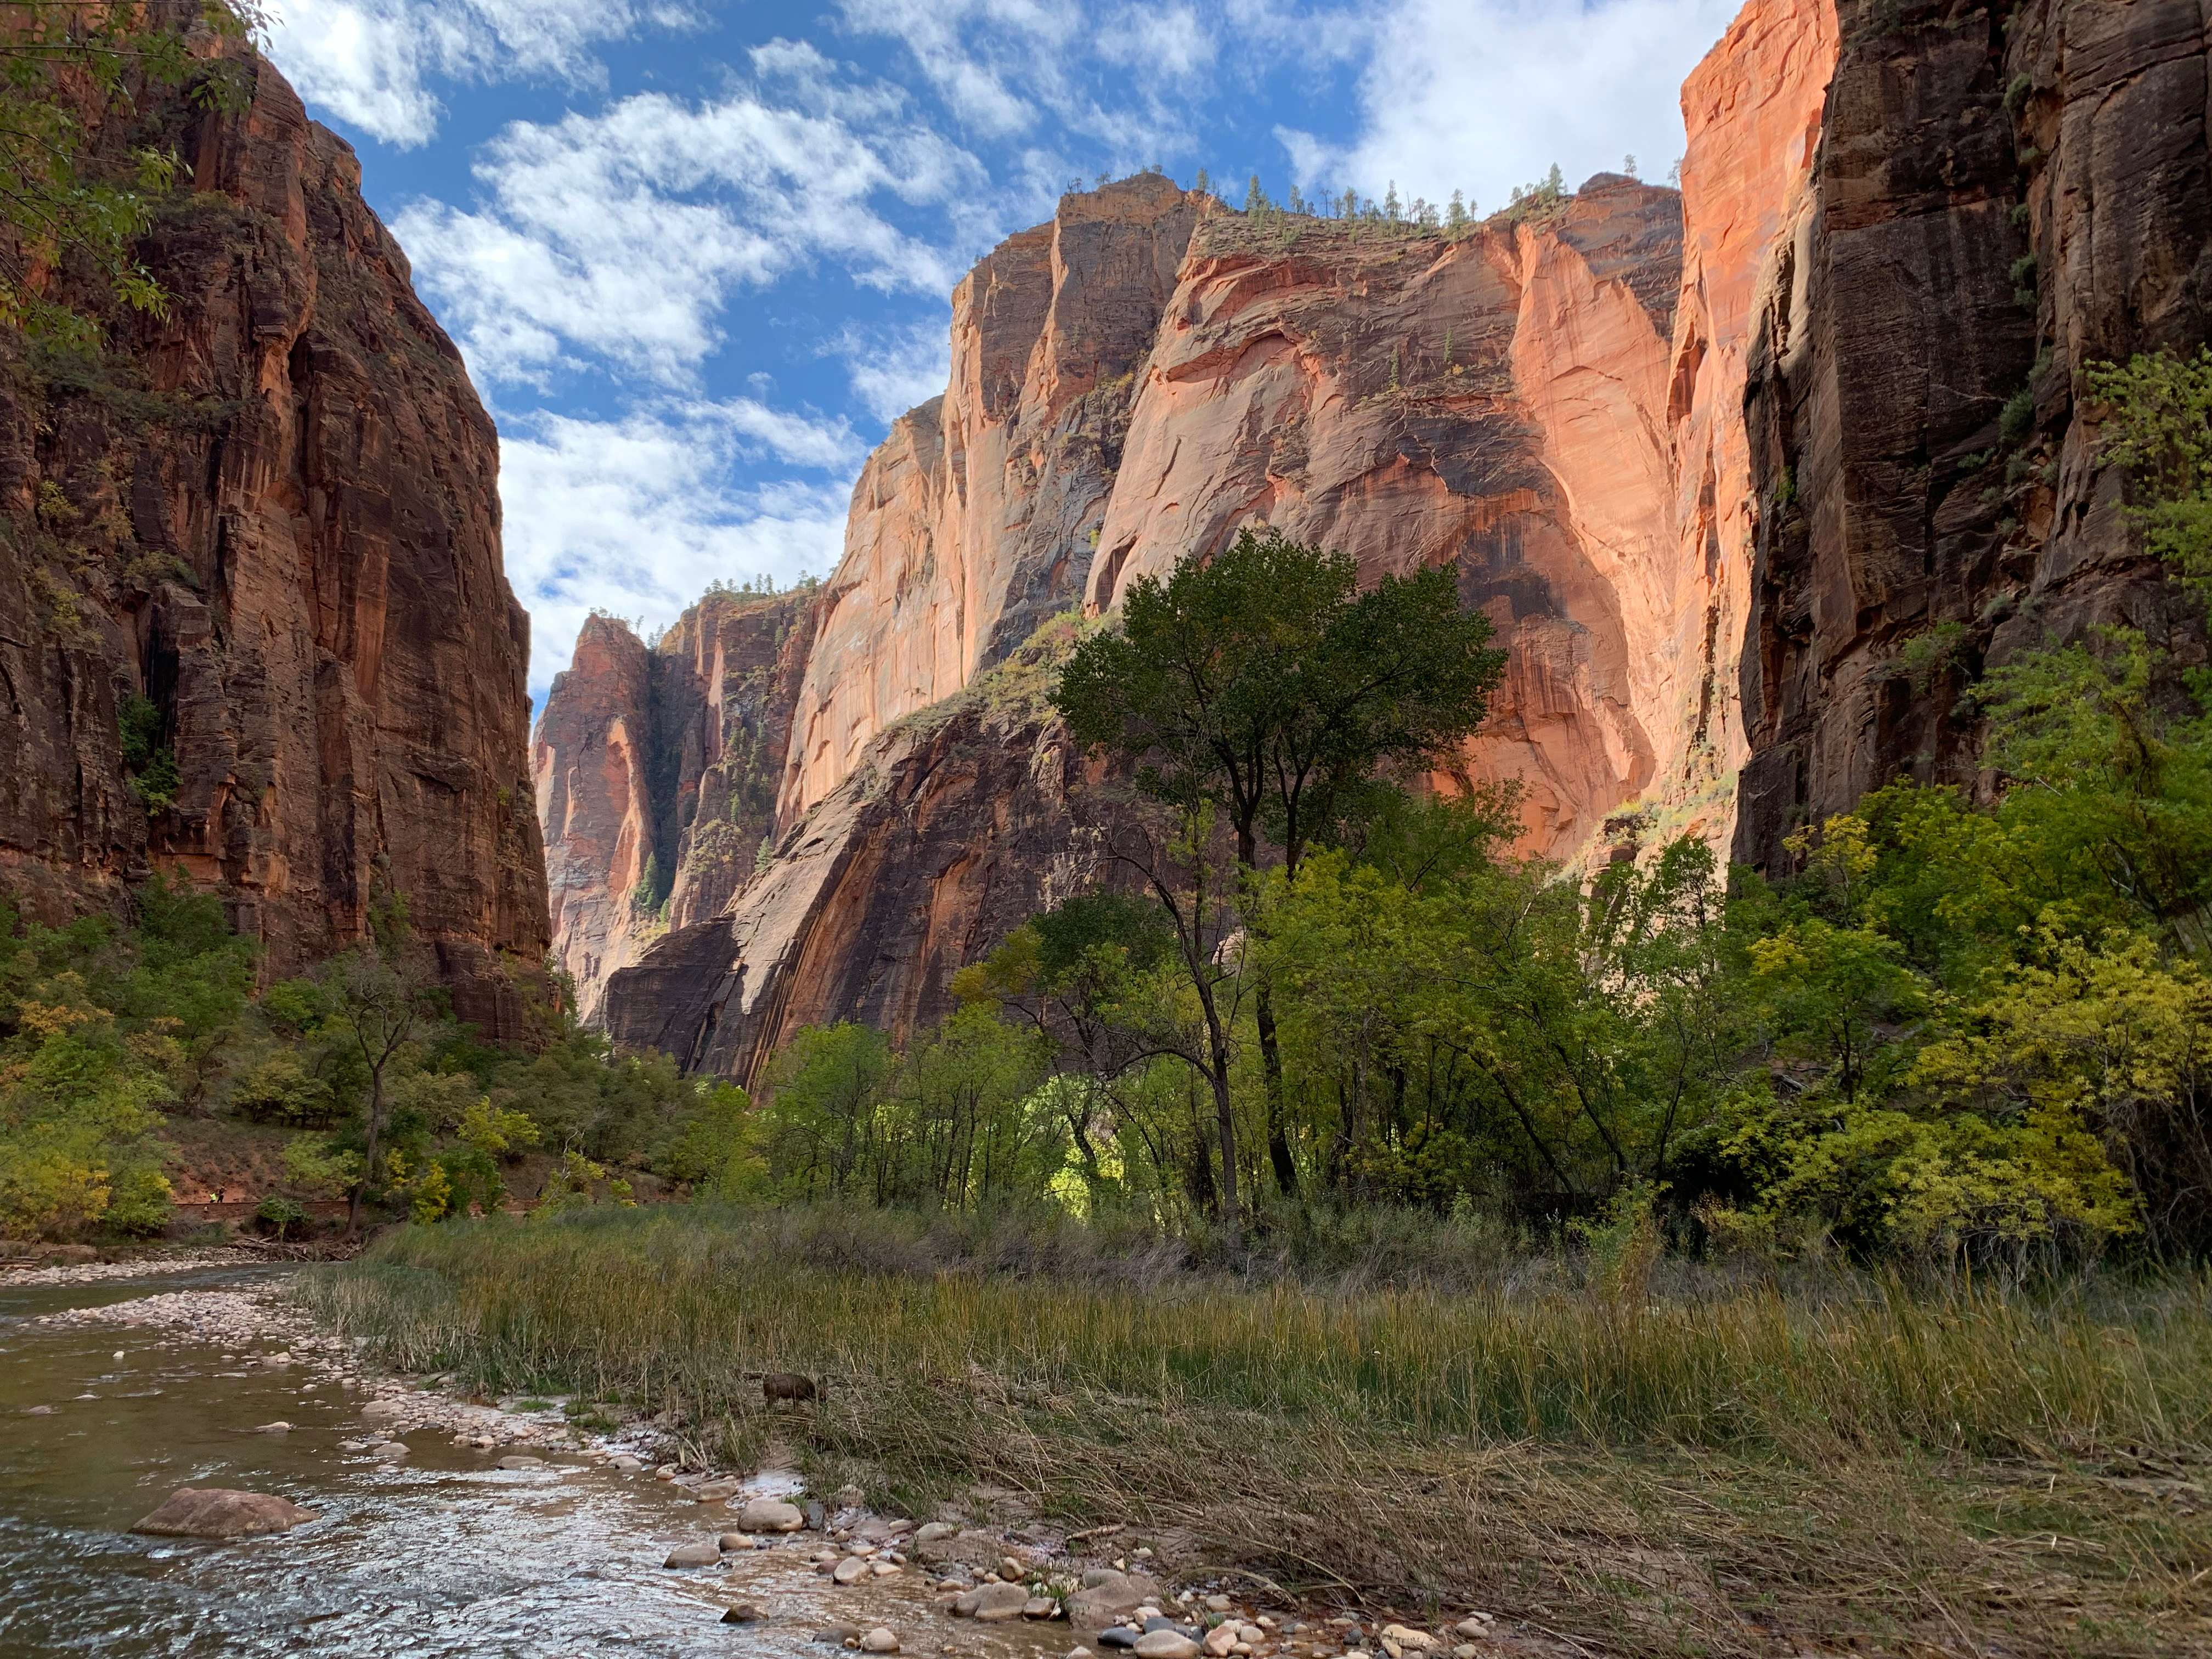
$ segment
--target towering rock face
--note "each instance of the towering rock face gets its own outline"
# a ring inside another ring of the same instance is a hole
[[[875,736],[897,720],[949,696],[1021,643],[1044,619],[1080,598],[1098,522],[1117,474],[1135,372],[1146,359],[1204,199],[1146,174],[1064,199],[1054,221],[1012,238],[978,264],[953,294],[951,381],[945,394],[903,416],[868,463],[855,489],[843,558],[825,596],[818,639],[806,672],[781,799],[787,817],[806,811],[850,774]]]
[[[1725,842],[1732,823],[1735,780],[1747,752],[1735,659],[1747,624],[1756,514],[1744,406],[1753,327],[1761,297],[1793,280],[1800,242],[1813,210],[1812,171],[1838,49],[1838,21],[1832,0],[1752,0],[1686,82],[1681,96],[1687,143],[1680,170],[1686,237],[1667,416],[1672,441],[1673,610],[1664,653],[1668,683],[1656,698],[1662,720],[1659,745],[1675,763],[1654,794],[1648,839],[1663,841],[1680,832]]]
[[[1965,689],[1989,662],[2108,620],[2127,620],[2202,659],[2135,538],[2081,398],[2088,364],[2212,332],[2212,205],[2205,16],[2193,0],[2043,0],[2003,9],[1924,0],[1753,0],[1687,83],[1682,196],[1601,176],[1565,204],[1499,217],[1457,238],[1286,217],[1248,219],[1147,180],[1108,212],[1078,206],[994,255],[963,293],[953,389],[902,422],[869,467],[794,717],[771,866],[718,917],[674,933],[611,982],[611,1029],[748,1077],[798,1022],[857,1015],[896,1028],[942,1012],[945,970],[1087,871],[1062,799],[1076,775],[1061,738],[1003,654],[1032,617],[1077,593],[1102,613],[1135,580],[1260,522],[1353,553],[1369,573],[1454,558],[1513,651],[1506,689],[1462,769],[1527,781],[1529,847],[1554,854],[1692,830],[1771,864],[1790,830],[1902,773],[1977,784],[1981,732]],[[1058,343],[1079,288],[1131,313],[1073,356]],[[1110,221],[1115,281],[1083,287],[1069,226]]]
[[[1038,641],[940,703],[896,724],[870,744],[858,765],[782,839],[775,860],[720,916],[675,930],[608,983],[603,1023],[620,1043],[669,1051],[687,1065],[757,1085],[772,1055],[800,1026],[850,1018],[902,1033],[943,1017],[951,974],[986,952],[1039,908],[1082,889],[1095,873],[1096,853],[1070,804],[1081,767],[1047,704],[1048,641]]]
[[[2207,21],[2196,0],[2041,0],[2008,9],[1847,0],[1808,212],[1762,300],[1750,360],[1749,422],[1758,525],[1753,613],[1741,660],[1745,718],[1753,752],[1741,782],[1740,856],[1771,863],[1790,829],[1901,775],[1976,784],[1981,731],[1964,689],[1985,665],[2106,622],[2128,621],[2165,642],[2176,630],[2169,592],[2122,514],[2122,480],[2097,460],[2094,422],[2082,404],[2088,364],[2162,347],[2191,349],[2212,331],[2212,156],[2207,156]]]
[[[775,797],[790,738],[792,715],[819,609],[810,592],[773,596],[719,592],[707,596],[650,648],[619,621],[596,616],[586,623],[570,668],[556,678],[538,723],[533,755],[538,811],[544,830],[555,955],[576,987],[580,1017],[594,1020],[606,979],[665,933],[719,915],[752,874],[775,821]]]
[[[1202,224],[1158,328],[1089,578],[1090,608],[1104,611],[1140,575],[1163,575],[1185,554],[1218,550],[1243,526],[1269,524],[1297,539],[1351,552],[1369,575],[1458,560],[1465,602],[1488,611],[1511,655],[1505,690],[1465,762],[1471,775],[1523,779],[1528,845],[1547,855],[1570,854],[1598,831],[1610,811],[1648,787],[1664,762],[1654,747],[1662,680],[1650,644],[1663,636],[1674,608],[1664,411],[1680,259],[1680,199],[1674,191],[1601,174],[1571,199],[1458,236],[1285,216],[1256,223],[1223,213]]]
[[[527,622],[501,574],[496,438],[451,343],[412,291],[406,258],[360,198],[358,162],[344,142],[308,120],[290,87],[264,64],[242,113],[208,113],[180,93],[131,127],[111,121],[100,146],[173,145],[184,159],[185,186],[162,202],[141,255],[170,297],[166,318],[117,317],[98,357],[0,346],[0,511],[9,520],[0,576],[0,865],[17,900],[46,916],[121,902],[127,886],[158,866],[222,894],[240,929],[264,943],[267,971],[288,974],[363,934],[369,906],[384,892],[404,896],[417,935],[434,947],[465,1015],[506,1030],[519,1018],[501,960],[535,968],[548,941],[544,873],[526,767]],[[137,788],[127,775],[118,714],[140,721]]]

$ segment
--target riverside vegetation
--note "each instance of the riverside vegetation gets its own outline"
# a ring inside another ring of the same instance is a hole
[[[1792,840],[1796,868],[1770,883],[1680,842],[1584,881],[1510,854],[1510,796],[1410,790],[1480,718],[1498,657],[1437,572],[1358,590],[1348,561],[1256,535],[1133,592],[1119,624],[1074,646],[1055,697],[1074,734],[1115,762],[1094,800],[1106,880],[1032,921],[958,980],[957,1012],[904,1043],[849,1024],[800,1032],[763,1100],[718,1120],[686,1206],[402,1230],[307,1289],[322,1316],[404,1365],[654,1411],[699,1462],[755,1459],[773,1427],[750,1377],[797,1368],[824,1381],[799,1452],[817,1486],[859,1481],[881,1505],[916,1512],[982,1483],[1071,1526],[1141,1526],[1182,1571],[1254,1575],[1287,1591],[1411,1606],[1493,1607],[1530,1638],[1630,1652],[1903,1651],[2139,1654],[2209,1651],[2212,1153],[2204,1114],[2212,746],[2201,673],[2123,629],[1985,666],[1907,649],[1899,673],[1958,672],[1971,686],[2003,786],[1985,800],[1899,781]],[[2095,379],[2148,538],[2191,595],[2212,577],[2212,359],[2145,358]]]

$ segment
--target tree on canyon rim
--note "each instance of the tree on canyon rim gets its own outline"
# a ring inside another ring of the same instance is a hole
[[[1486,617],[1460,606],[1455,564],[1386,576],[1362,592],[1353,557],[1291,541],[1272,529],[1246,532],[1212,558],[1184,558],[1165,580],[1139,578],[1123,599],[1120,627],[1082,642],[1063,671],[1054,701],[1078,743],[1132,765],[1139,789],[1174,812],[1188,842],[1216,813],[1233,837],[1243,924],[1255,936],[1265,929],[1256,877],[1264,851],[1279,862],[1288,886],[1307,851],[1366,817],[1396,786],[1444,763],[1482,720],[1505,663]],[[1223,1159],[1222,1214],[1232,1237],[1239,1224],[1234,1126],[1224,1033],[1211,994],[1212,967],[1189,935],[1183,953],[1209,1026],[1211,1058],[1203,1069],[1214,1095]],[[1282,1064],[1271,993],[1263,980],[1255,989],[1255,1024],[1266,1083],[1270,1163],[1279,1189],[1294,1194],[1299,1180],[1287,1133]],[[1171,896],[1156,879],[1154,890],[1182,930]]]

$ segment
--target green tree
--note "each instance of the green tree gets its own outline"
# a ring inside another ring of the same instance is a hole
[[[188,87],[192,100],[208,107],[238,108],[251,96],[251,59],[235,55],[210,59],[192,50],[187,24],[200,23],[222,37],[241,41],[260,20],[252,0],[203,0],[194,7],[100,4],[94,0],[9,0],[5,40],[0,40],[0,213],[14,233],[0,257],[0,319],[30,332],[84,347],[97,340],[96,325],[58,295],[57,274],[80,271],[125,307],[159,313],[167,298],[132,250],[156,198],[171,187],[176,164],[173,153],[148,146],[96,156],[89,140],[103,126],[128,120],[143,93]]]
[[[384,1172],[381,1159],[390,1106],[389,1086],[402,1054],[439,1014],[442,994],[415,959],[404,902],[394,896],[372,908],[372,937],[332,959],[323,970],[323,980],[337,1010],[343,1040],[357,1058],[368,1082],[363,1109],[362,1171],[349,1194],[346,1237],[357,1236],[364,1196]]]
[[[1140,577],[1124,595],[1120,627],[1083,641],[1064,669],[1054,702],[1079,743],[1133,765],[1139,788],[1184,816],[1187,846],[1201,811],[1218,807],[1245,882],[1247,927],[1265,925],[1250,886],[1266,837],[1292,884],[1308,848],[1373,807],[1380,774],[1416,774],[1446,762],[1483,718],[1505,658],[1491,646],[1488,619],[1459,605],[1455,565],[1385,576],[1363,593],[1352,558],[1249,530],[1212,558],[1182,560],[1165,581]],[[1268,1089],[1270,1158],[1279,1187],[1295,1193],[1298,1177],[1283,1116],[1281,1067],[1270,994],[1263,982],[1255,999],[1255,1025]],[[1223,1045],[1219,1089],[1224,1150],[1233,1142]],[[1198,935],[1187,928],[1186,957],[1197,963]]]

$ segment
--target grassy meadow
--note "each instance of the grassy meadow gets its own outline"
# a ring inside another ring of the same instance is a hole
[[[1175,1241],[1052,1221],[973,1222],[854,1210],[691,1206],[398,1230],[357,1262],[316,1271],[303,1292],[323,1317],[405,1370],[670,1413],[700,1461],[745,1465],[775,1437],[793,1441],[817,1485],[857,1480],[883,1505],[920,1513],[980,1486],[1006,1488],[1071,1528],[1127,1521],[1185,1567],[1249,1574],[1290,1594],[1407,1610],[1480,1607],[1591,1652],[1690,1654],[1852,1651],[2092,1655],[2212,1651],[2212,1526],[2204,1515],[2212,1418],[2212,1320],[2202,1278],[2083,1279],[2036,1288],[1860,1276],[1840,1268],[1723,1271],[1645,1257],[1604,1264],[1507,1255],[1443,1227],[1418,1240],[1371,1236],[1206,1268]],[[824,1398],[805,1416],[765,1412],[754,1376],[787,1368],[821,1378]]]

